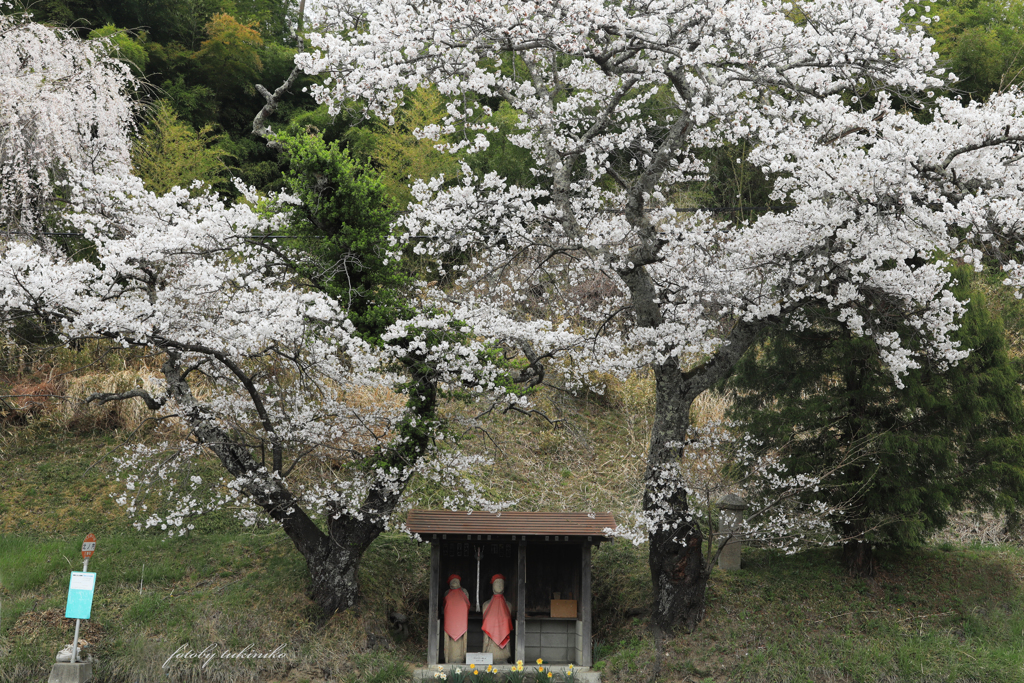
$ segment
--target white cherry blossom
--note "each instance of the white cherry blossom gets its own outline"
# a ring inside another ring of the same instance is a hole
[[[57,29],[37,24],[24,14],[0,14],[0,125],[0,230],[4,233],[38,234],[43,221],[54,214],[53,203],[60,204],[62,182],[68,181],[68,171],[125,172],[129,166],[128,152],[134,106],[127,96],[135,84],[127,65],[110,57],[102,41],[82,41],[71,29]]]
[[[896,379],[924,362],[950,366],[969,353],[951,340],[964,309],[952,294],[947,260],[1001,259],[1009,286],[1021,286],[1023,95],[1015,90],[966,107],[951,99],[928,100],[946,81],[922,27],[903,24],[903,5],[893,0],[813,0],[796,6],[773,0],[658,0],[638,4],[599,0],[387,0],[318,0],[312,9],[317,26],[296,64],[322,78],[311,93],[335,113],[356,99],[386,118],[411,88],[435,87],[450,99],[446,119],[420,134],[434,138],[447,134],[452,152],[492,131],[484,117],[502,100],[519,114],[509,141],[530,154],[535,184],[525,189],[493,174],[475,178],[466,166],[458,183],[437,179],[418,183],[396,247],[439,258],[443,287],[425,295],[433,307],[466,322],[478,336],[522,351],[535,377],[560,371],[570,386],[593,386],[596,372],[620,375],[650,367],[657,381],[656,415],[648,459],[645,500],[659,626],[692,628],[704,613],[700,531],[687,520],[686,490],[665,480],[686,443],[692,399],[725,377],[766,325],[812,326],[822,310],[858,335],[870,336]],[[748,158],[773,183],[772,208],[748,222],[686,207],[687,192],[706,179],[703,161],[720,144],[744,140],[753,148]]]

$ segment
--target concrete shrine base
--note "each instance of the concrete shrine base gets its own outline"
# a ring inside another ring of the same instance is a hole
[[[86,683],[92,679],[92,662],[81,662],[77,663],[55,663],[52,668],[48,681],[48,683]]]

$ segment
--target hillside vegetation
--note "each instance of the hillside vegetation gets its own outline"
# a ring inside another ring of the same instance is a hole
[[[829,26],[832,3],[733,3],[697,33],[723,31],[722,55],[770,40],[752,59],[724,65],[711,50],[692,83],[715,83],[706,97],[683,93],[673,51],[694,52],[675,29],[693,4],[603,2],[568,20],[558,2],[522,47],[489,46],[496,12],[521,29],[520,4],[499,3],[466,23],[483,77],[459,81],[462,60],[439,43],[418,59],[420,33],[457,34],[462,4],[409,2],[408,23],[389,24],[392,4],[362,3],[368,20],[318,39],[345,42],[329,72],[292,71],[295,57],[315,40],[300,4],[273,0],[46,0],[30,20],[14,4],[0,10],[0,36],[45,36],[53,54],[26,49],[8,84],[42,80],[5,100],[19,126],[0,124],[0,143],[25,131],[24,150],[3,169],[0,227],[0,336],[0,683],[43,681],[75,625],[62,615],[82,536],[98,535],[96,603],[82,631],[100,683],[400,683],[426,662],[429,550],[399,531],[408,508],[479,507],[483,497],[518,510],[612,512],[624,525],[643,511],[652,526],[594,550],[594,665],[605,683],[1018,683],[1024,680],[1024,396],[1024,307],[1004,285],[1003,257],[1019,244],[1021,117],[1021,0],[938,3],[887,10],[875,19],[893,41],[878,49],[845,19],[828,30],[844,49],[805,73],[794,55],[816,52],[814,41],[774,38]],[[745,548],[740,572],[694,571],[715,549],[686,539],[714,521],[701,507],[752,473],[787,471],[798,483],[777,485],[780,516],[818,522],[815,531],[779,524],[808,548],[792,556],[762,545]],[[77,69],[45,71],[75,52],[113,57],[92,75],[115,106],[87,127]],[[61,184],[87,142],[117,140],[111,155],[125,175]],[[728,451],[728,439],[702,441],[701,427],[739,418],[762,449],[763,470]],[[621,10],[669,41],[652,50],[603,18]],[[250,650],[282,654],[269,660],[183,658],[179,653]],[[967,301],[985,334],[946,335]],[[961,184],[949,163],[976,152],[978,177]],[[262,512],[242,518],[225,482],[233,480]],[[992,242],[954,215],[980,216],[984,197]],[[177,516],[190,485],[210,512]],[[924,31],[936,38],[942,62],[916,55]],[[355,54],[392,70],[387,77],[349,68]],[[932,92],[933,65],[965,75]],[[909,85],[924,89],[918,102],[889,98]],[[584,130],[580,152],[551,146]],[[360,602],[343,576],[359,563]],[[814,546],[827,535],[855,553]],[[596,57],[620,41],[625,60]],[[948,254],[977,236],[982,251]],[[872,16],[883,5],[866,1],[853,9]],[[920,153],[941,166],[905,166]],[[831,511],[857,511],[829,527]],[[370,114],[382,97],[397,108]],[[290,475],[288,499],[273,488]],[[655,639],[651,623],[677,634]],[[434,178],[431,198],[415,184]]]
[[[182,538],[134,530],[110,494],[120,491],[113,462],[129,438],[159,438],[164,427],[149,426],[128,402],[98,410],[74,400],[99,387],[145,381],[146,360],[121,354],[103,355],[96,347],[33,358],[9,358],[2,393],[16,395],[17,411],[8,411],[0,438],[0,683],[44,680],[56,651],[71,639],[74,623],[62,617],[69,571],[81,567],[77,548],[86,532],[98,534],[98,550],[89,567],[99,575],[93,616],[82,632],[98,662],[97,681],[256,681],[386,683],[408,680],[411,668],[425,663],[428,549],[400,534],[387,534],[374,543],[362,564],[363,603],[321,624],[307,592],[308,576],[300,556],[279,529],[244,528],[226,511],[196,520],[197,530]],[[852,580],[840,567],[837,551],[824,549],[788,556],[768,550],[746,549],[741,572],[712,574],[707,615],[697,632],[668,640],[660,663],[646,623],[651,592],[645,547],[618,540],[595,551],[595,659],[605,682],[662,681],[1020,681],[1024,671],[1020,635],[1024,630],[1024,551],[1010,544],[980,546],[966,527],[961,542],[953,535],[918,550],[883,555],[877,578]],[[584,399],[549,390],[536,401],[547,417],[508,414],[468,442],[494,456],[494,464],[477,475],[518,500],[518,509],[629,510],[637,497],[649,403],[648,384],[640,378]],[[266,652],[284,644],[288,658],[271,664],[214,660],[204,669],[196,662],[165,661],[184,645],[200,650],[210,644],[237,651],[249,645]],[[418,505],[439,504],[440,493],[420,483],[411,492]],[[702,405],[709,414],[722,412],[721,398]],[[404,628],[394,622],[395,613],[408,618]]]

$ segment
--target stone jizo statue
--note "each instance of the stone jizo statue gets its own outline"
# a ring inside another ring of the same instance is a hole
[[[512,630],[512,604],[504,597],[505,577],[500,574],[495,574],[491,580],[493,595],[491,599],[485,602],[482,608],[483,618],[482,630],[484,634],[483,645],[483,652],[492,654],[495,663],[504,662],[510,660],[510,637]]]
[[[449,578],[449,590],[445,592],[443,613],[444,619],[444,654],[446,663],[465,663],[467,648],[468,617],[470,606],[468,592],[460,586],[461,578],[458,574],[452,574]]]

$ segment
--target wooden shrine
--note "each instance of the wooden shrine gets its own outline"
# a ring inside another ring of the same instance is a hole
[[[483,640],[479,606],[492,597],[490,579],[495,573],[506,576],[505,596],[513,606],[512,615],[514,623],[511,638],[512,661],[521,660],[528,662],[541,658],[546,663],[588,667],[592,664],[591,637],[591,547],[612,539],[604,530],[616,527],[612,514],[508,512],[498,513],[434,511],[419,510],[408,513],[407,528],[431,545],[431,558],[427,664],[432,667],[443,660],[441,615],[440,611],[450,574],[460,574],[462,587],[468,591],[471,604],[468,633],[468,652],[480,652]]]

